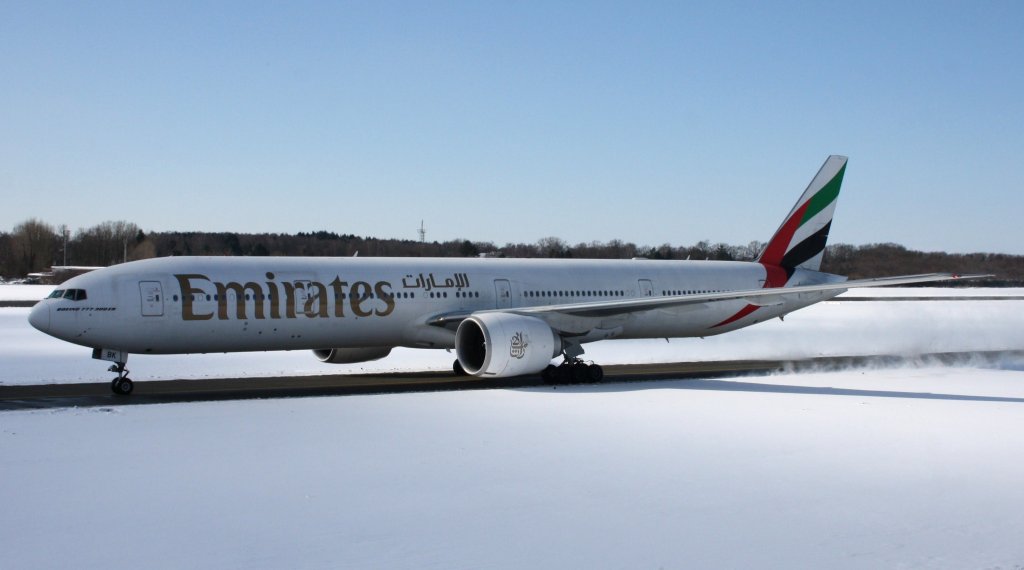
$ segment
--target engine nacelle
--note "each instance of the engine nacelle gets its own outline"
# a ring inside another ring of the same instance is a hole
[[[468,317],[461,322],[456,332],[456,355],[461,366],[469,374],[480,377],[506,377],[537,373],[544,369],[554,357],[561,353],[561,339],[548,324],[538,318],[505,313],[485,313]]]
[[[387,356],[391,351],[393,347],[362,347],[360,348],[345,348],[323,349],[313,350],[314,355],[322,362],[333,364],[346,364],[363,362],[381,359]]]

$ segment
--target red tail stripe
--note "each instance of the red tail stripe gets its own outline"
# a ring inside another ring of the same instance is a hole
[[[811,200],[808,200],[786,220],[785,224],[779,229],[766,248],[759,261],[769,266],[779,266],[796,231],[800,226],[809,204]]]
[[[738,320],[750,314],[755,311],[759,307],[755,305],[748,305],[735,314],[731,317],[715,325],[710,328],[715,328],[729,324]]]
[[[765,283],[763,288],[775,288],[784,287],[788,281],[789,277],[785,269],[777,265],[768,265],[762,262],[766,272],[766,276]],[[732,316],[718,323],[710,328],[715,328],[729,324],[738,320],[752,313],[760,307],[755,305],[749,304]]]

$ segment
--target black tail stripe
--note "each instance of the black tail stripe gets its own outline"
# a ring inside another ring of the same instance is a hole
[[[826,225],[788,251],[784,256],[780,265],[788,271],[813,258],[823,251],[826,245],[831,225],[831,220]]]

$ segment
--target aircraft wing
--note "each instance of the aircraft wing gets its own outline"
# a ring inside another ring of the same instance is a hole
[[[491,312],[505,312],[535,316],[543,319],[546,315],[563,315],[581,317],[605,317],[642,311],[731,300],[744,300],[753,305],[769,306],[777,303],[780,297],[798,294],[832,291],[843,291],[854,288],[880,287],[941,281],[973,279],[992,276],[988,274],[973,274],[934,273],[926,274],[854,280],[819,284],[698,294],[635,298],[631,299],[496,309],[480,311],[449,313],[435,316],[426,323],[437,326],[454,326],[472,314]]]

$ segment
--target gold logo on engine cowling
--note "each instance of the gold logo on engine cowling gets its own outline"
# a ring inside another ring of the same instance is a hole
[[[521,359],[525,356],[528,343],[525,339],[522,332],[517,332],[512,336],[510,344],[510,355],[517,359]]]

